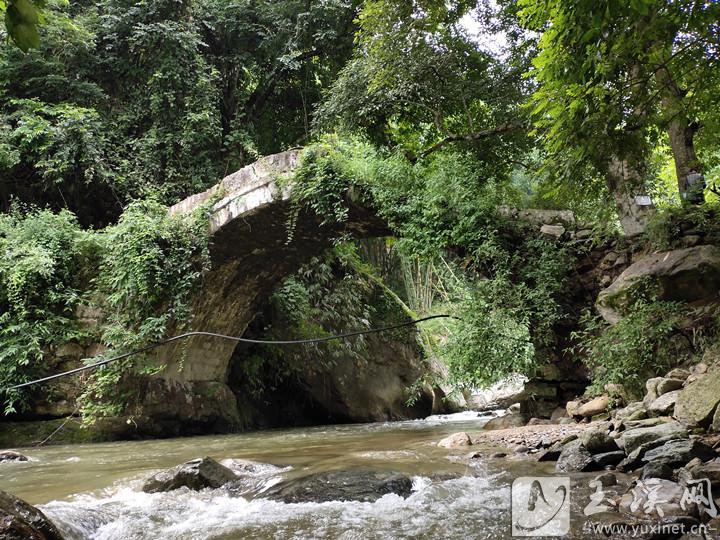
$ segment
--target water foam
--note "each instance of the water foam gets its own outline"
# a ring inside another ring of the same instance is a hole
[[[482,534],[472,533],[477,538],[497,538],[508,527],[497,515],[509,506],[509,490],[493,484],[489,478],[467,476],[438,482],[422,477],[413,478],[414,492],[406,499],[394,494],[389,494],[372,503],[362,502],[340,502],[286,504],[259,498],[255,499],[233,496],[222,489],[194,492],[184,488],[167,493],[147,494],[124,486],[108,496],[80,496],[69,502],[55,501],[40,507],[59,527],[69,540],[148,540],[173,538],[179,540],[262,538],[415,538],[420,537],[467,538],[469,531],[477,531],[478,520],[484,523]]]

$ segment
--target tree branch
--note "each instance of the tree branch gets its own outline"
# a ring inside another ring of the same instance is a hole
[[[419,155],[420,158],[424,158],[452,143],[462,141],[471,142],[481,140],[493,136],[516,130],[523,126],[522,122],[514,121],[509,121],[485,130],[462,134],[450,134],[443,139],[422,151]]]

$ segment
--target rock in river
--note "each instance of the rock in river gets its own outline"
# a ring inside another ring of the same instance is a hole
[[[438,447],[449,448],[456,448],[460,447],[469,446],[473,444],[471,439],[469,435],[465,432],[458,432],[444,438],[438,442]]]
[[[57,529],[42,512],[24,501],[8,493],[0,491],[0,539],[5,540],[63,540],[62,536]]]
[[[703,461],[710,460],[716,456],[715,451],[707,445],[697,440],[684,439],[667,441],[664,445],[647,451],[642,459],[647,462],[653,462],[664,463],[670,466],[678,466],[686,463],[696,457]]]
[[[562,449],[561,453],[556,464],[556,470],[559,472],[575,472],[586,471],[598,468],[591,454],[582,444],[581,440],[573,440],[565,445]]]
[[[27,457],[19,453],[12,451],[0,451],[0,462],[7,461],[22,461],[20,462],[28,461]]]
[[[192,460],[167,470],[158,473],[146,481],[142,489],[146,492],[150,493],[170,491],[184,487],[194,490],[199,490],[205,488],[217,488],[238,479],[233,471],[208,457]]]
[[[640,481],[623,496],[620,501],[620,511],[645,519],[652,518],[660,518],[674,516],[692,516],[697,514],[697,506],[695,502],[688,502],[683,500],[685,489],[680,485],[669,480],[657,478],[651,478]]]
[[[613,440],[606,431],[599,429],[589,429],[581,433],[580,437],[579,437],[586,449],[592,454],[597,454],[619,450],[614,438]]]
[[[392,472],[370,471],[356,470],[358,471],[339,471],[315,474],[289,481],[273,487],[263,493],[263,497],[288,503],[343,501],[354,501],[373,502],[387,494],[393,493],[405,498],[412,493],[412,479],[406,475]]]
[[[646,464],[641,471],[641,479],[643,480],[651,478],[657,478],[669,480],[672,480],[673,473],[673,469],[663,462],[653,461]]]

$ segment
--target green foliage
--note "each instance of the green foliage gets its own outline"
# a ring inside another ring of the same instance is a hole
[[[107,294],[105,302],[110,310],[111,329],[106,334],[106,341],[115,347],[130,348],[162,338],[170,321],[187,321],[190,315],[188,301],[201,274],[209,265],[208,240],[206,212],[202,209],[189,216],[171,216],[164,205],[151,201],[133,203],[127,208],[118,224],[106,231],[107,251],[100,270],[99,289]],[[119,336],[111,327],[116,325],[123,330]]]
[[[70,189],[78,189],[85,185],[108,181],[109,172],[106,168],[107,156],[107,143],[104,132],[105,128],[95,110],[66,104],[50,105],[35,99],[10,100],[9,106],[14,110],[7,118],[8,124],[16,127],[6,133],[4,144],[15,149],[16,154],[8,165],[15,165],[21,162],[31,162],[42,179],[44,189],[57,189],[59,184],[65,187],[69,185]],[[71,185],[74,181],[81,185]]]
[[[202,208],[192,215],[171,216],[164,205],[154,201],[135,202],[127,208],[118,224],[104,232],[106,249],[100,268],[96,291],[102,297],[106,320],[102,339],[109,348],[108,355],[126,353],[167,337],[168,330],[180,331],[191,319],[190,300],[201,275],[209,266],[207,214]],[[96,416],[118,414],[126,409],[132,393],[119,394],[120,384],[125,377],[152,373],[162,369],[162,365],[144,363],[145,357],[137,357],[114,363],[94,373],[81,398],[85,415],[91,420]]]
[[[124,206],[136,198],[156,198],[167,204],[215,184],[218,179],[263,155],[279,151],[307,139],[314,108],[352,50],[355,4],[341,0],[309,4],[302,0],[228,2],[223,0],[135,2],[104,0],[98,3],[51,2],[44,10],[43,38],[36,49],[25,54],[13,46],[0,49],[0,207],[6,211],[12,198],[55,209],[68,208],[87,226],[102,227],[117,220]],[[15,13],[16,6],[35,5],[28,0],[11,0],[7,13]]]
[[[298,340],[330,336],[338,333],[368,329],[382,317],[373,306],[374,284],[352,268],[355,261],[347,255],[353,249],[351,245],[340,244],[324,257],[315,258],[293,275],[285,279],[272,295],[260,319],[251,325],[249,335],[259,332],[263,339]],[[362,335],[350,339],[282,347],[253,345],[241,353],[243,360],[236,366],[244,390],[258,396],[267,386],[302,373],[306,375],[323,371],[336,362],[360,362],[366,350],[366,337]]]
[[[676,303],[639,299],[634,304],[632,310],[615,325],[610,325],[597,315],[586,312],[581,322],[582,330],[572,335],[580,344],[575,350],[584,356],[586,365],[590,368],[593,379],[590,391],[601,393],[607,384],[621,384],[629,391],[642,396],[646,379],[661,374],[682,361],[669,339],[678,333],[678,324],[683,314],[682,306]]]
[[[523,99],[525,87],[520,80],[520,70],[517,65],[499,60],[483,50],[467,34],[459,20],[478,2],[400,2],[393,0],[372,0],[364,3],[359,18],[360,27],[353,57],[340,73],[318,110],[315,126],[319,129],[339,129],[346,133],[361,133],[376,143],[401,149],[410,155],[419,156],[452,143],[457,149],[474,151],[489,169],[507,168],[509,161],[529,142],[522,130],[503,129],[494,134],[491,129],[510,120],[518,124],[518,105]]]
[[[694,123],[696,127],[717,116],[717,58],[711,46],[720,8],[716,2],[698,4],[692,1],[666,2],[662,0],[608,1],[600,5],[580,2],[520,0],[520,21],[530,30],[541,33],[538,52],[530,74],[538,83],[529,106],[536,128],[549,155],[549,166],[558,171],[563,181],[576,183],[582,166],[592,165],[604,173],[611,158],[618,157],[639,166],[648,159],[652,145],[673,121],[687,127]],[[699,163],[689,163],[691,167],[698,169]]]
[[[45,0],[8,0],[0,5],[0,12],[4,12],[5,26],[8,34],[16,45],[24,52],[28,51],[31,48],[38,48],[40,45],[39,25],[43,22],[43,15],[42,10],[45,6]]]
[[[74,315],[78,303],[100,303],[106,316],[101,338],[110,348],[109,354],[127,352],[161,339],[171,327],[178,329],[190,319],[189,299],[200,276],[209,264],[208,251],[207,216],[203,210],[192,216],[169,217],[166,207],[156,202],[146,201],[131,204],[117,225],[98,232],[84,231],[72,213],[14,209],[10,214],[0,214],[0,323],[0,387],[15,385],[46,373],[43,359],[55,347],[74,340],[83,340],[89,332],[78,328]],[[120,411],[127,396],[120,395],[118,384],[125,374],[147,371],[140,358],[139,365],[131,360],[114,364],[94,373],[83,397],[86,415]],[[4,397],[6,412],[13,412],[26,404],[27,394],[14,392]]]
[[[470,153],[442,152],[414,164],[400,152],[384,152],[361,140],[330,137],[304,151],[302,164],[293,179],[293,195],[296,207],[311,209],[328,222],[341,223],[347,219],[349,202],[360,203],[373,208],[385,220],[401,239],[400,247],[416,254],[429,255],[451,247],[472,253],[478,249],[499,218],[498,206],[514,194],[513,188],[503,180],[485,177],[481,162]]]
[[[301,165],[292,178],[292,195],[295,208],[290,214],[295,217],[302,207],[312,210],[317,216],[321,217],[323,225],[341,223],[347,220],[348,216],[347,192],[357,180],[345,174],[343,163],[343,149],[338,149],[325,145],[317,145],[309,148],[303,153]]]
[[[82,231],[75,217],[68,212],[53,213],[48,211],[22,210],[16,207],[11,214],[0,215],[0,331],[0,388],[18,384],[45,373],[43,358],[48,349],[82,335],[74,322],[74,310],[81,298],[84,286],[92,274],[86,270],[97,263],[98,242],[92,235]],[[16,391],[3,396],[6,414],[24,408],[27,395]]]
[[[718,217],[719,209],[717,203],[707,203],[700,206],[668,206],[656,212],[648,223],[645,233],[645,237],[652,248],[662,251],[684,247],[682,243],[683,233],[690,231],[694,234],[703,235],[705,243],[720,243],[720,224]]]
[[[439,349],[439,353],[449,366],[453,377],[458,384],[473,387],[489,386],[513,373],[532,375],[543,360],[536,352],[537,348],[555,345],[555,327],[567,317],[567,310],[562,301],[570,266],[569,253],[547,241],[529,236],[523,238],[522,233],[511,239],[498,234],[485,242],[475,253],[475,272],[483,272],[479,280],[456,272],[445,286],[452,291],[453,312],[462,319],[454,323],[447,344]]]

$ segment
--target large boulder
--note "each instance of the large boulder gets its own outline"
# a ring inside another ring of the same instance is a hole
[[[697,440],[685,439],[680,439],[667,442],[661,446],[647,451],[642,459],[646,462],[652,462],[663,463],[670,466],[678,466],[686,463],[697,457],[703,461],[710,460],[716,456],[715,451],[707,445]]]
[[[0,491],[0,539],[5,540],[63,540],[61,533],[41,511],[22,500],[6,492]]]
[[[613,418],[617,421],[621,422],[629,419],[636,420],[648,417],[647,416],[643,402],[636,401],[630,403],[625,407],[614,411]]]
[[[644,287],[649,283],[659,300],[684,301],[695,301],[715,296],[720,288],[720,248],[710,245],[703,245],[688,248],[653,254],[642,258],[630,266],[607,288],[600,293],[597,300],[597,307],[602,316],[610,323],[615,324],[621,319],[631,304],[639,288]]]
[[[617,451],[618,447],[616,441],[610,437],[607,431],[599,429],[588,429],[580,434],[579,438],[585,448],[592,454],[601,454],[607,452]]]
[[[670,480],[658,478],[651,478],[640,481],[621,498],[619,506],[620,511],[644,519],[652,518],[656,519],[674,516],[697,516],[697,506],[695,502],[684,502],[685,488]]]
[[[677,420],[689,426],[702,426],[707,427],[711,422],[715,411],[720,401],[720,367],[714,365],[706,374],[688,385],[679,392],[675,405],[674,415]]]
[[[673,391],[681,389],[686,378],[681,379],[677,378],[671,378],[667,377],[661,379],[658,383],[656,387],[657,394],[660,396]]]
[[[585,417],[591,417],[597,415],[606,411],[609,405],[609,396],[605,394],[592,399],[588,402],[581,405],[577,408],[576,414]]]
[[[142,488],[146,493],[166,492],[185,487],[194,490],[200,490],[204,488],[218,488],[238,479],[233,471],[208,457],[192,460],[167,470],[158,473],[146,481]]]
[[[680,391],[675,390],[670,392],[662,394],[656,399],[650,403],[647,409],[647,412],[652,415],[666,415],[672,413]]]
[[[406,499],[412,492],[412,479],[407,475],[391,472],[369,471],[355,470],[353,471],[339,471],[315,474],[282,483],[269,489],[263,493],[263,497],[288,503],[343,501],[354,501],[373,502],[387,494],[394,493]]]
[[[627,454],[631,454],[634,450],[647,443],[660,439],[669,440],[687,438],[687,429],[679,423],[674,422],[667,422],[654,426],[631,429],[624,432],[621,438],[621,443]]]
[[[515,427],[520,427],[525,425],[525,421],[522,415],[518,413],[511,413],[499,417],[493,418],[484,425],[483,429],[488,430],[492,430],[507,429]]]
[[[446,437],[437,443],[439,447],[451,449],[454,448],[458,448],[473,445],[472,440],[469,435],[465,432],[457,432]]]
[[[610,466],[615,466],[622,462],[626,456],[623,450],[615,450],[597,454],[593,454],[592,458],[597,467],[601,469]]]
[[[673,470],[670,466],[663,462],[657,461],[653,461],[644,465],[641,472],[641,479],[644,480],[651,478],[659,478],[669,480],[671,480],[673,476]]]
[[[593,470],[599,468],[593,459],[592,455],[583,445],[581,441],[577,439],[566,444],[562,449],[556,464],[556,471],[565,473],[572,472],[579,472]]]
[[[691,474],[694,479],[708,479],[711,483],[712,487],[716,489],[720,487],[720,463],[712,461],[708,463],[698,464],[690,470]]]

